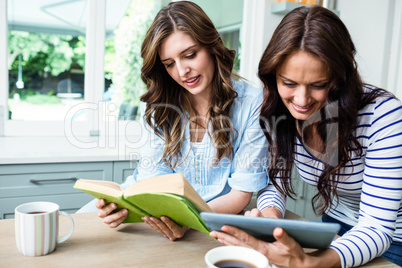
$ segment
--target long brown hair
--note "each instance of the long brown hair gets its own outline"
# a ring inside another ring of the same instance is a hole
[[[317,184],[318,193],[313,197],[312,203],[315,212],[324,213],[329,207],[333,199],[337,197],[336,186],[339,179],[338,172],[350,159],[349,148],[357,148],[357,154],[362,154],[362,147],[353,133],[358,125],[358,111],[365,106],[379,95],[385,93],[380,89],[375,89],[369,94],[364,94],[363,89],[364,85],[358,72],[355,57],[356,50],[346,26],[334,13],[322,7],[315,6],[310,8],[304,7],[296,8],[285,16],[276,29],[260,61],[258,75],[264,86],[265,95],[261,111],[260,123],[270,144],[270,157],[269,176],[277,189],[284,195],[293,197],[294,193],[290,179],[294,161],[295,139],[297,132],[295,119],[290,113],[281,100],[277,89],[276,72],[287,57],[298,51],[304,51],[316,57],[323,62],[326,67],[329,80],[327,84],[328,95],[327,104],[337,104],[337,117],[330,120],[319,121],[317,125],[318,133],[324,141],[328,132],[325,126],[332,122],[337,121],[336,146],[328,144],[323,145],[336,147],[338,151],[333,165],[328,162],[323,162],[324,168],[318,179]],[[281,186],[275,180],[276,176],[280,177]]]
[[[141,55],[143,59],[142,73],[141,77],[147,88],[147,92],[141,96],[141,101],[147,103],[144,120],[165,143],[163,154],[163,162],[172,169],[178,164],[181,157],[181,150],[183,146],[183,135],[182,123],[185,115],[196,112],[192,107],[190,100],[186,97],[185,90],[170,77],[160,59],[158,53],[160,46],[166,38],[176,31],[181,31],[188,35],[211,54],[215,65],[215,70],[212,84],[214,88],[209,110],[209,118],[207,124],[211,122],[214,143],[216,150],[216,164],[224,157],[233,157],[232,145],[234,136],[231,127],[231,120],[228,120],[232,104],[237,95],[232,86],[231,80],[235,51],[226,48],[218,32],[212,22],[200,7],[194,3],[187,1],[180,2],[172,2],[159,11],[148,31],[142,45]]]

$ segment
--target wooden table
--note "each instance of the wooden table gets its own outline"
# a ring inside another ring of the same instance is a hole
[[[97,268],[108,267],[116,268],[125,267],[138,267],[142,268],[153,267],[167,267],[182,268],[205,267],[204,256],[208,250],[222,245],[212,238],[198,231],[190,230],[186,233],[185,237],[175,242],[170,241],[143,223],[125,224],[115,229],[108,228],[93,212],[86,214],[73,214],[75,229],[71,237],[66,241],[58,245],[56,251],[45,256],[37,257],[25,257],[18,250],[15,242],[14,219],[0,220],[0,267],[21,267],[25,268],[36,267],[66,267],[70,268],[83,267],[93,267]],[[380,267],[384,268],[399,267],[381,258],[377,258],[363,267]],[[69,224],[65,217],[60,217],[60,237],[68,232]],[[292,214],[287,216],[292,219]]]

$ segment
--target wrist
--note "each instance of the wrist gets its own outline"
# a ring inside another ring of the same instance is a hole
[[[305,268],[326,267],[320,264],[320,258],[309,254],[307,254],[305,259],[303,261],[302,267]]]
[[[341,267],[341,261],[339,257],[339,256],[335,250],[328,248],[330,249],[322,250],[318,250],[307,254],[307,256],[303,262],[303,267],[307,267],[311,268],[318,267],[316,268],[325,267],[333,268],[337,267]]]
[[[277,208],[273,206],[271,206],[262,210],[261,212],[264,217],[275,218],[283,218],[282,212]]]

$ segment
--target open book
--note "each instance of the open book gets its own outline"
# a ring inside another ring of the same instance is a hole
[[[120,185],[114,182],[106,181],[90,180],[80,179],[75,183],[74,188],[81,190],[99,199],[105,199],[106,203],[117,203],[117,211],[124,208],[128,209],[128,215],[123,223],[142,222],[142,216],[153,216],[159,218],[162,216],[167,216],[181,226],[187,226],[207,234],[211,231],[199,214],[201,212],[212,212],[212,210],[182,175],[177,173],[154,177],[137,182],[124,190]]]

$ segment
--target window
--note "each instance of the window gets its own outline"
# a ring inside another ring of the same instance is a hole
[[[220,29],[220,33],[223,40],[226,46],[227,47],[236,51],[236,57],[235,57],[233,69],[238,73],[239,73],[240,69],[240,59],[241,59],[240,55],[241,47],[240,38],[240,34],[241,24],[222,29]]]
[[[105,86],[106,90],[102,100],[109,102],[107,106],[115,109],[109,109],[108,113],[109,117],[108,120],[134,120],[138,118],[139,114],[140,96],[144,93],[146,89],[141,77],[141,70],[142,64],[141,51],[142,41],[155,16],[155,5],[153,0],[144,1],[134,0],[128,8],[126,14],[114,31],[114,32],[106,35],[105,68],[105,75],[107,83]]]
[[[68,1],[54,0],[9,0],[0,2],[0,17],[8,19],[0,22],[0,35],[8,38],[1,38],[0,52],[3,59],[7,59],[6,70],[0,68],[0,81],[7,81],[0,86],[0,94],[7,97],[0,99],[0,135],[15,136],[87,135],[91,132],[97,134],[100,123],[103,95],[110,83],[104,74],[103,63],[105,36],[111,36],[125,15],[131,0],[119,0],[117,5],[113,0],[72,0]]]
[[[10,1],[8,23],[9,27],[8,38],[9,57],[8,62],[9,76],[8,105],[10,112],[8,120],[33,121],[60,121],[65,120],[66,112],[70,107],[84,101],[85,35],[85,22],[81,31],[68,33],[60,30],[60,33],[48,33],[50,29],[32,26],[25,27],[21,24],[21,19],[26,17],[29,10],[22,8],[10,14],[10,10],[14,10],[12,1]],[[69,120],[85,120],[85,114],[79,114]],[[40,21],[40,17],[31,19]]]

